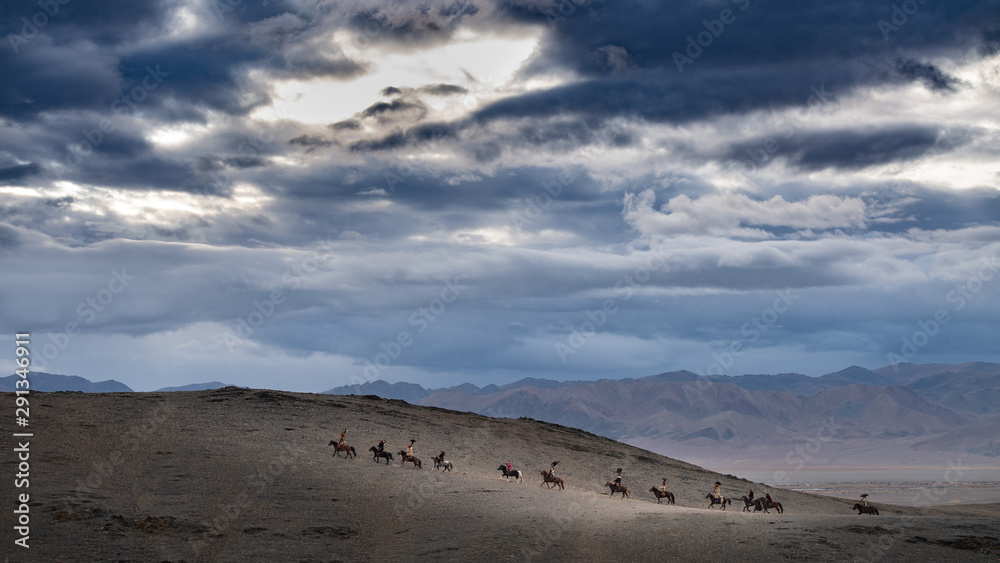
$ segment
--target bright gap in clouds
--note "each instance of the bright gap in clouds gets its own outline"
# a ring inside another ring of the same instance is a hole
[[[381,99],[379,92],[389,86],[416,88],[420,86],[443,83],[460,85],[469,90],[470,94],[437,100],[425,95],[425,102],[439,110],[452,110],[453,115],[442,116],[448,118],[457,117],[462,109],[471,110],[486,102],[502,97],[512,89],[510,83],[521,66],[535,50],[541,36],[540,30],[527,31],[520,37],[479,36],[468,32],[460,33],[452,43],[410,52],[388,52],[373,46],[364,49],[350,48],[354,42],[347,36],[335,37],[335,41],[344,46],[345,55],[359,61],[368,61],[372,66],[372,72],[353,80],[294,80],[279,82],[274,85],[275,100],[272,106],[258,111],[252,117],[271,120],[282,118],[293,119],[304,123],[325,124],[345,120]],[[479,82],[471,84],[466,72]]]

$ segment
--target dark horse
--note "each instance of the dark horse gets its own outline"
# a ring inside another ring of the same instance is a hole
[[[401,450],[397,453],[401,458],[401,467],[407,462],[412,462],[415,468],[422,468],[421,461],[417,456],[407,455],[405,451]]]
[[[354,448],[346,444],[341,445],[337,442],[331,440],[327,446],[335,446],[335,452],[334,457],[338,457],[339,452],[343,451],[346,453],[346,457],[356,457],[356,452]]]
[[[386,460],[386,464],[388,465],[390,460],[394,459],[391,453],[384,451],[379,451],[374,445],[368,449],[373,453],[373,461],[378,463],[380,458]]]
[[[708,508],[712,508],[713,504],[721,504],[721,509],[725,511],[727,503],[731,505],[731,499],[723,497],[719,499],[714,498],[711,493],[706,494],[706,498],[711,500]]]
[[[650,490],[656,497],[658,503],[661,503],[661,498],[666,498],[669,505],[670,504],[676,504],[674,496],[672,492],[668,491],[660,491],[660,489],[655,487],[651,487]]]
[[[862,506],[859,502],[853,505],[853,509],[858,510],[858,515],[864,514],[875,515],[879,515],[879,512],[876,507],[870,505],[868,506]]]
[[[755,499],[754,504],[754,512],[763,510],[765,513],[769,513],[768,509],[772,508],[776,509],[779,514],[783,514],[783,508],[780,502],[776,501],[772,501],[769,503],[767,503],[766,499]]]
[[[752,505],[755,506],[759,503],[759,499],[750,499],[748,496],[744,495],[739,498],[745,503],[744,511],[750,511],[750,508]]]
[[[539,486],[547,484],[549,488],[555,486],[565,490],[564,481],[561,477],[552,476],[548,470],[544,470],[540,473],[543,477],[543,483]]]
[[[508,472],[506,465],[501,465],[497,469],[503,473],[502,477],[510,479],[509,478],[513,477],[517,481],[523,481],[522,474],[520,470],[513,469]]]
[[[623,499],[627,497],[631,498],[630,488],[626,486],[618,485],[609,480],[606,482],[606,486],[610,488],[610,497],[617,493],[621,493]]]

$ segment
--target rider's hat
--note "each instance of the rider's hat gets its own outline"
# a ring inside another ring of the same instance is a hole
[[[721,484],[718,480],[717,482],[716,480],[715,485],[720,486]]]

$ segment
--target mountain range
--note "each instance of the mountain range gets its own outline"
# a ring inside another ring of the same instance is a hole
[[[329,389],[322,393],[341,395],[371,395],[423,405],[504,418],[529,418],[573,427],[709,467],[739,466],[799,467],[806,456],[811,464],[838,466],[854,464],[910,465],[942,464],[956,460],[996,466],[1000,451],[1000,364],[977,362],[960,364],[898,364],[873,370],[854,366],[818,377],[794,373],[703,377],[689,371],[676,371],[634,379],[586,381],[559,381],[529,378],[503,385],[490,384],[482,387],[469,383],[447,388],[429,389],[415,383],[377,381]],[[91,382],[83,377],[32,373],[32,391],[128,392],[132,390],[118,381]],[[165,388],[160,391],[194,391],[225,387],[224,383],[212,382]],[[17,375],[0,378],[0,390],[13,391]]]
[[[958,456],[994,465],[1000,452],[1000,364],[977,362],[951,365],[898,364],[873,370],[855,366],[815,378],[797,373],[704,377],[689,371],[670,372],[637,379],[561,382],[545,380],[524,380],[503,386],[466,384],[445,389],[426,389],[416,384],[379,381],[327,390],[333,394],[376,395],[420,404],[501,417],[525,417],[571,426],[661,453],[668,452],[707,466],[734,463],[779,467],[803,459],[794,447],[813,444],[810,462],[825,464],[942,464]]]

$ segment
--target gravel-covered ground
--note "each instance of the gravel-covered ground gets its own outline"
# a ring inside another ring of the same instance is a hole
[[[751,487],[761,496],[766,488],[577,430],[530,420],[495,419],[380,399],[227,388],[201,392],[105,394],[32,393],[31,400],[30,488],[14,488],[17,463],[13,430],[2,435],[6,510],[1,521],[6,544],[0,555],[12,561],[367,561],[450,560],[640,561],[653,560],[715,561],[765,558],[819,561],[1000,561],[1000,504],[924,509],[879,505],[879,516],[859,515],[850,508],[855,501],[771,489],[785,513],[749,513],[738,499],[725,511],[707,508],[706,495],[718,479],[725,494],[738,498]],[[30,493],[30,550],[14,545],[16,494]],[[622,466],[632,499],[610,498],[603,485]],[[328,442],[345,428],[358,458],[333,457]],[[413,438],[424,467],[400,466],[397,453]],[[555,459],[566,490],[543,487],[540,473]],[[367,449],[383,438],[396,459],[388,465],[374,463]],[[657,504],[649,489],[666,478],[678,504]],[[522,484],[502,479],[496,468],[508,460],[525,473]],[[431,457],[442,449],[455,468],[450,472],[434,471]],[[14,413],[13,394],[3,397],[4,412]]]

